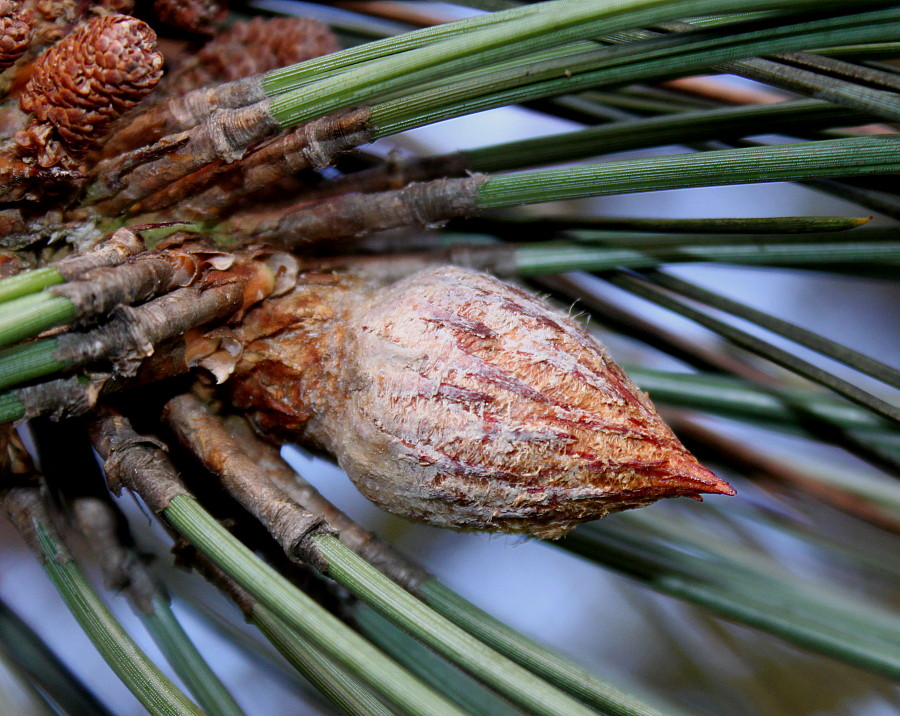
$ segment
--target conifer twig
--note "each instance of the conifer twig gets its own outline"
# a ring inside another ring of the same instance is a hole
[[[210,714],[221,714],[225,716],[242,716],[243,712],[225,687],[201,655],[172,612],[169,597],[150,573],[131,540],[124,517],[106,495],[91,496],[85,495],[71,498],[71,514],[76,527],[99,560],[107,589],[123,592],[166,658],[202,707]]]
[[[144,244],[139,234],[127,229],[119,229],[108,238],[84,254],[67,257],[50,266],[23,272],[0,281],[0,302],[8,301],[43,289],[53,285],[74,279],[88,271],[102,267],[118,265],[128,258],[144,250]]]
[[[277,448],[261,439],[243,418],[229,415],[222,423],[233,439],[274,485],[304,508],[314,514],[322,515],[328,524],[348,547],[414,594],[418,592],[419,585],[429,577],[424,571],[370,531],[362,527],[321,495],[315,488],[296,473],[281,457]]]
[[[558,546],[627,574],[662,592],[699,604],[722,616],[772,633],[801,646],[896,679],[900,669],[897,645],[900,623],[896,617],[848,595],[832,595],[819,584],[809,583],[785,573],[767,560],[762,562],[705,536],[699,539],[678,536],[672,524],[649,525],[641,518],[629,518],[629,525],[592,524],[575,531]]]
[[[324,523],[324,517],[313,515],[280,491],[241,449],[198,398],[185,394],[170,400],[166,407],[166,419],[184,445],[189,447],[213,473],[219,476],[228,492],[262,522],[292,560],[301,558],[333,578],[461,667],[487,683],[511,700],[532,711],[540,704],[539,710],[550,713],[569,714],[586,712],[578,703],[495,652],[431,610],[395,583],[387,579],[331,535],[316,527]]]
[[[857,438],[870,448],[884,448],[897,458],[900,450],[900,438],[892,423],[879,417],[873,412],[842,399],[816,391],[768,386],[760,389],[742,380],[727,376],[681,373],[649,369],[638,366],[629,366],[628,370],[641,388],[653,394],[661,402],[777,426],[781,429],[804,434],[808,431],[816,437],[824,437],[829,434],[818,429],[820,425],[842,438],[845,434]]]
[[[608,154],[646,147],[682,143],[711,137],[720,138],[758,132],[761,122],[772,133],[788,133],[795,128],[807,129],[818,126],[835,126],[843,122],[866,121],[859,113],[815,100],[798,100],[774,105],[701,110],[645,119],[627,120],[570,132],[488,146],[445,155],[412,159],[401,162],[389,161],[365,171],[355,173],[325,186],[329,195],[353,192],[371,192],[395,189],[408,183],[453,176],[464,176],[469,172],[497,172],[571,161],[594,155]]]
[[[295,90],[234,109],[218,110],[200,125],[163,139],[152,147],[101,163],[88,198],[103,213],[117,214],[147,196],[214,161],[235,162],[253,144],[286,128],[364,103],[383,95],[487,63],[498,63],[515,56],[610,32],[670,18],[682,6],[680,1],[653,8],[641,8],[639,3],[611,7],[557,0],[553,11],[534,18],[527,15],[434,45],[428,45],[397,55],[376,59],[362,67],[354,66],[333,77],[325,77]],[[869,25],[858,16],[841,16],[815,25],[799,23],[796,28],[778,28],[771,39],[758,33],[747,33],[746,54],[783,50],[786,42],[814,44],[846,24],[868,40]],[[560,74],[565,81],[571,74],[568,58],[560,67],[549,68],[548,82],[536,81],[533,70],[517,71],[511,87],[527,84],[543,96],[565,90],[554,85]],[[708,57],[702,40],[694,62],[697,67],[741,56],[742,52],[728,46],[715,50],[717,41],[714,37]],[[516,101],[497,91],[497,78],[491,76],[489,88],[468,89],[480,102],[492,90],[495,104]],[[399,108],[406,121],[419,113],[419,104],[403,101],[413,107]],[[596,84],[580,64],[578,80]],[[667,72],[653,58],[646,72]],[[725,6],[720,0],[703,0],[710,10]],[[455,115],[477,111],[474,107],[455,108]],[[603,47],[597,52],[621,54],[621,49]],[[882,31],[876,22],[871,22],[875,40]],[[588,68],[593,57],[590,50],[582,65]],[[657,39],[663,45],[673,44],[668,36]],[[387,130],[390,134],[400,130],[400,124]],[[689,9],[700,13],[695,0]],[[424,121],[438,121],[432,114]],[[797,5],[806,5],[805,0],[795,0]],[[612,76],[609,81],[626,81]]]
[[[238,279],[203,289],[195,286],[182,288],[137,307],[121,307],[114,318],[106,324],[86,333],[67,333],[57,338],[47,338],[7,350],[0,358],[0,385],[7,387],[36,378],[79,367],[98,360],[112,360],[117,375],[126,376],[133,375],[144,359],[153,354],[155,346],[192,328],[231,315],[241,307],[244,301],[245,283]]]
[[[130,212],[154,211],[178,204],[178,213],[207,217],[237,203],[243,198],[272,185],[280,179],[308,168],[320,168],[330,165],[339,154],[372,141],[374,134],[368,120],[369,112],[365,108],[324,117],[302,125],[253,150],[234,164],[214,163],[154,193],[131,207]]]
[[[311,683],[330,701],[340,708],[350,713],[370,714],[374,716],[387,716],[391,713],[383,703],[376,698],[373,693],[384,694],[377,688],[370,688],[360,682],[354,674],[292,628],[205,556],[196,552],[189,557],[189,566],[197,572],[234,602],[248,622],[257,628],[288,662]]]
[[[72,417],[85,414],[94,407],[106,382],[106,378],[94,375],[91,379],[74,377],[56,379],[17,389],[10,390],[0,394],[0,423],[33,418],[44,415],[49,415],[54,418]]]
[[[487,209],[606,195],[692,187],[807,179],[821,176],[887,174],[900,170],[900,138],[880,136],[712,151],[702,153],[610,162],[431,181],[408,185],[402,189],[371,194],[350,194],[283,209],[236,213],[221,228],[294,247],[323,240],[336,240],[378,230],[409,225],[432,225],[457,217],[471,216]]]
[[[900,388],[900,372],[890,366],[841,344],[835,342],[813,332],[730,299],[661,271],[651,271],[644,274],[657,284],[682,295],[750,321],[797,343],[843,363],[896,388]]]
[[[663,289],[654,286],[649,279],[622,272],[607,279],[617,286],[687,317],[724,337],[745,349],[762,356],[812,381],[817,383],[889,420],[900,422],[900,410],[895,406],[797,357],[742,330],[729,325],[672,297]]]
[[[78,274],[74,280],[46,288],[43,292],[22,297],[0,305],[0,347],[37,334],[56,325],[104,315],[112,311],[191,284],[200,274],[203,261],[189,250],[171,247],[163,251],[144,252],[119,265],[97,268]]]
[[[319,242],[349,237],[373,231],[402,226],[423,226],[439,224],[455,217],[467,217],[478,213],[477,190],[486,178],[478,176],[461,179],[434,180],[407,186],[399,190],[366,195],[349,194],[309,205],[283,210],[238,213],[232,216],[225,224],[228,230],[242,236],[256,236],[269,241],[278,241],[290,245]]]
[[[53,652],[41,638],[4,603],[0,601],[0,650],[16,662],[36,685],[67,713],[83,712],[85,716],[114,716],[111,712],[100,702]]]

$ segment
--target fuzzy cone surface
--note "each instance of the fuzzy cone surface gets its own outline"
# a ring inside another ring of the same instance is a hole
[[[445,528],[525,533],[542,538],[558,538],[581,522],[669,497],[734,492],[728,485],[698,463],[664,423],[646,397],[581,326],[536,298],[483,273],[443,266],[419,272],[388,287],[367,291],[320,286],[318,294],[332,297],[310,309],[309,288],[282,299],[280,308],[266,308],[245,322],[270,335],[251,340],[237,379],[236,401],[256,413],[263,428],[292,426],[301,439],[331,451],[364,495],[391,512]],[[285,317],[305,315],[305,319],[291,322]]]

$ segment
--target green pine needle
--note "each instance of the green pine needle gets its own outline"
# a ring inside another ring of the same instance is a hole
[[[900,388],[900,372],[892,367],[852,349],[795,325],[693,284],[662,272],[654,271],[646,274],[656,283],[691,299],[751,322],[828,357],[843,363],[894,387]]]
[[[805,432],[804,423],[810,419],[819,420],[841,431],[849,431],[860,436],[868,444],[883,446],[900,454],[900,434],[891,423],[880,418],[872,412],[830,395],[796,388],[786,389],[758,388],[741,379],[728,376],[694,373],[677,373],[630,365],[625,367],[632,379],[656,401],[751,421],[759,421],[782,429]]]
[[[0,302],[4,302],[43,290],[44,288],[64,282],[64,279],[56,267],[45,267],[28,271],[0,280]]]
[[[526,56],[517,66],[488,73],[480,70],[473,76],[445,79],[439,86],[373,105],[372,120],[377,136],[386,136],[427,124],[506,105],[579,92],[603,86],[615,86],[694,73],[735,60],[743,67],[748,56],[811,48],[839,40],[877,40],[893,36],[900,12],[892,8],[859,15],[841,15],[823,20],[782,25],[736,34],[723,31],[710,37],[702,33],[681,33],[674,35],[647,33],[628,34],[625,46],[605,47],[567,57],[532,61]],[[895,120],[900,106],[888,93],[853,84],[829,99],[833,101],[844,100],[855,110]],[[804,87],[811,96],[818,97],[819,84],[810,80]],[[630,56],[632,44],[648,51]],[[629,55],[624,62],[620,59],[623,51]]]
[[[58,341],[54,338],[47,338],[16,346],[0,351],[0,389],[3,389],[66,370],[70,367],[68,363],[58,360],[55,356],[58,349]]]
[[[512,701],[531,712],[558,715],[589,713],[587,709],[545,682],[535,678],[525,670],[500,655],[425,605],[379,572],[335,538],[328,535],[314,535],[312,539],[328,565],[326,573],[389,619]]]
[[[44,556],[44,568],[84,631],[116,674],[153,716],[202,716],[202,712],[157,668],[132,640],[89,584],[74,560],[63,552],[47,527],[36,521],[34,525]]]
[[[900,677],[900,621],[856,600],[839,604],[818,597],[837,588],[773,578],[770,573],[715,553],[715,546],[705,549],[699,543],[679,544],[678,531],[668,530],[665,540],[652,539],[619,521],[605,520],[579,528],[558,543],[561,547],[638,579],[654,589],[698,604],[722,616],[769,632],[804,647],[895,679]]]
[[[613,123],[571,132],[486,147],[465,152],[470,168],[478,172],[495,172],[571,161],[594,155],[608,154],[641,148],[711,139],[724,139],[757,134],[763,126],[768,134],[787,133],[795,129],[807,131],[820,127],[865,123],[868,119],[852,111],[815,100],[797,100],[777,104],[746,107],[736,107],[680,113],[676,115]]]
[[[113,716],[100,702],[53,652],[37,634],[3,602],[0,600],[0,650],[9,655],[40,689],[45,693],[66,713],[82,713],[86,716]]]
[[[464,674],[369,607],[360,603],[355,606],[353,612],[354,620],[362,632],[378,646],[418,677],[445,695],[468,713],[475,714],[490,714],[494,716],[521,716],[522,712],[514,708],[478,682]]]
[[[900,408],[806,361],[796,357],[792,353],[722,321],[671,296],[668,292],[637,276],[621,273],[607,279],[615,285],[683,316],[711,330],[747,350],[823,386],[849,400],[895,422],[900,422]]]
[[[900,169],[900,138],[893,136],[868,137],[715,151],[518,172],[490,177],[480,188],[478,202],[480,209],[485,209],[607,195],[720,185],[803,180],[820,177],[853,176],[897,173]]]
[[[741,218],[663,218],[554,216],[538,218],[523,218],[507,216],[471,220],[462,228],[473,227],[474,231],[503,235],[511,240],[520,240],[523,234],[546,239],[550,233],[565,232],[573,237],[588,240],[594,235],[598,235],[598,241],[621,247],[633,245],[627,239],[653,236],[665,240],[667,245],[678,241],[703,243],[706,235],[712,235],[711,243],[730,243],[724,235],[734,235],[733,243],[746,241],[752,243],[778,241],[773,236],[779,236],[784,241],[803,241],[811,234],[810,241],[830,240],[837,241],[845,237],[825,235],[861,227],[870,221],[871,217],[820,216]],[[865,233],[855,232],[851,236],[872,236],[868,228]],[[879,238],[886,240],[894,237],[885,231]],[[666,233],[677,235],[665,237]]]
[[[176,530],[189,540],[220,568],[287,625],[309,640],[371,687],[383,693],[404,710],[413,714],[462,714],[454,706],[403,670],[300,591],[279,574],[263,563],[216,521],[195,499],[180,495],[173,498],[163,514]]]
[[[0,304],[0,347],[9,345],[25,338],[32,337],[52,327],[70,322],[77,317],[72,301],[66,297],[42,292],[28,295]]]
[[[269,610],[257,604],[248,618],[278,650],[292,666],[316,687],[323,695],[343,712],[371,716],[389,716],[392,712],[350,673],[293,630]]]
[[[523,666],[546,679],[602,712],[611,716],[652,716],[661,712],[672,713],[671,707],[658,708],[606,682],[575,664],[551,652],[467,601],[432,577],[421,585],[422,596],[428,605],[470,633]]]
[[[173,613],[168,599],[158,595],[152,602],[152,611],[146,614],[140,613],[143,623],[175,672],[184,682],[199,704],[207,713],[225,716],[243,716],[244,712],[237,704],[234,699],[197,649]]]
[[[735,239],[728,234],[722,238],[723,244],[680,245],[674,240],[669,246],[655,247],[653,237],[643,242],[650,246],[631,248],[612,248],[593,246],[587,243],[538,243],[516,246],[515,259],[518,272],[526,276],[579,270],[598,271],[620,267],[636,269],[650,268],[669,263],[712,262],[741,265],[784,266],[818,268],[843,267],[849,264],[874,264],[881,267],[900,265],[900,242],[850,243],[767,243],[750,239],[747,244],[728,244]],[[640,240],[630,237],[635,244]]]

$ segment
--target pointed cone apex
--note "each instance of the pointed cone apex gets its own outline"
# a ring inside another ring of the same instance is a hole
[[[704,493],[733,494],[733,489],[697,462],[660,418],[648,399],[607,355],[602,346],[571,319],[520,290],[482,273],[444,266],[419,272],[390,286],[377,288],[341,279],[301,282],[293,293],[261,307],[244,322],[245,359],[234,382],[236,404],[254,411],[257,424],[291,439],[298,437],[331,451],[362,492],[385,509],[410,518],[453,529],[517,532],[544,538],[558,538],[579,523],[669,497],[697,497]]]
[[[711,471],[702,465],[689,453],[685,452],[685,460],[680,464],[678,473],[673,472],[671,477],[665,483],[673,492],[681,490],[680,495],[702,501],[702,494],[721,494],[731,496],[736,495],[736,490],[729,484],[717,476]],[[665,496],[676,496],[675,494]]]
[[[525,533],[544,538],[558,538],[577,524],[620,510],[646,505],[665,497],[696,497],[703,493],[733,494],[733,489],[696,461],[659,417],[649,400],[608,356],[601,345],[572,320],[533,297],[490,276],[463,269],[444,267],[420,272],[360,301],[347,318],[340,359],[339,386],[305,434],[333,452],[364,495],[393,512],[444,527]]]

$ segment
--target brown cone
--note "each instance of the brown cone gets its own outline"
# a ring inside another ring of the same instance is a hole
[[[263,73],[336,51],[339,47],[337,39],[326,25],[309,19],[282,17],[265,19],[257,17],[247,22],[238,22],[205,45],[189,65],[164,82],[165,91],[176,96],[213,82],[228,82]]]
[[[33,32],[33,10],[22,8],[22,3],[9,0],[0,0],[0,72],[11,66],[25,53],[29,46]]]
[[[601,345],[573,321],[533,297],[488,275],[446,266],[425,271],[351,301],[337,296],[285,331],[281,322],[301,305],[265,319],[278,331],[277,339],[252,342],[247,355],[258,371],[239,397],[263,412],[281,412],[281,426],[291,421],[303,437],[330,450],[364,494],[389,511],[443,527],[526,533],[543,538],[558,538],[578,523],[668,497],[697,497],[702,493],[734,494],[732,488],[696,461],[659,417],[648,399],[607,355]]]
[[[34,114],[37,121],[18,134],[16,140],[24,156],[37,156],[40,164],[47,167],[59,159],[54,155],[44,156],[43,146],[52,147],[56,142],[72,156],[79,157],[105,136],[114,120],[140,102],[157,84],[162,74],[163,57],[156,51],[156,35],[146,23],[126,15],[109,15],[86,22],[45,52],[35,63],[34,72],[20,98],[21,109]],[[41,136],[40,123],[52,126],[52,136]]]
[[[154,12],[159,19],[168,24],[190,32],[205,34],[212,34],[215,30],[216,23],[224,20],[228,13],[228,1],[216,0],[154,0]]]

